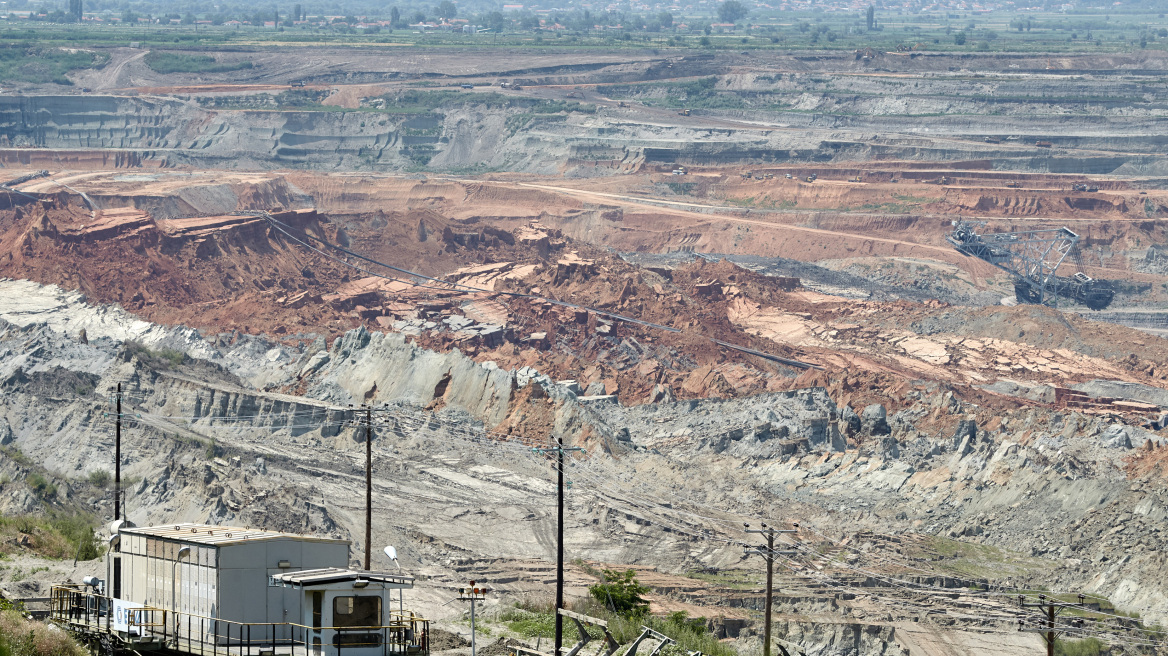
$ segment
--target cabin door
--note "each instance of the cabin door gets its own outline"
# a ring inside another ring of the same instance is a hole
[[[331,654],[338,656],[379,656],[384,653],[384,639],[382,598],[378,595],[363,595],[345,591],[326,595],[324,611],[326,626],[321,632],[323,643]]]

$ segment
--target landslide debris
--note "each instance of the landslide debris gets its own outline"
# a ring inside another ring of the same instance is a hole
[[[232,215],[162,220],[129,208],[89,211],[62,196],[0,212],[4,249],[0,256],[0,274],[78,288],[94,301],[118,303],[146,318],[194,327],[232,343],[240,334],[264,332],[303,346],[320,335],[330,340],[352,327],[403,334],[422,347],[443,351],[457,349],[478,361],[516,369],[528,367],[561,380],[573,380],[579,396],[613,397],[625,403],[695,398],[733,398],[809,384],[846,385],[854,396],[887,404],[898,381],[933,380],[963,388],[993,386],[999,381],[1063,389],[1097,378],[1165,387],[1168,351],[1143,333],[1033,306],[960,308],[936,302],[850,300],[807,289],[799,278],[764,275],[723,260],[621,258],[534,220],[506,230],[478,220],[456,220],[428,208],[326,216],[312,210],[276,211],[271,224],[255,215]],[[447,281],[435,284],[375,264],[381,261]],[[716,344],[716,340],[767,354],[771,359]],[[815,370],[802,373],[787,362],[808,362]],[[305,376],[321,366],[320,360],[306,365]],[[339,248],[369,258],[360,261]]]
[[[327,277],[338,279],[345,275],[337,264],[324,260],[310,264],[299,246],[289,242],[259,217],[230,215],[166,220],[154,219],[149,213],[129,208],[90,211],[64,197],[20,206],[0,213],[0,271],[4,275],[56,284],[81,291],[96,302],[117,304],[144,317],[195,326],[283,333],[311,325],[323,315],[321,310],[309,306],[302,312],[284,312],[269,299],[278,294],[319,295],[325,288],[313,272],[318,269]],[[278,219],[322,238],[337,239],[337,229],[313,211],[276,212]],[[271,306],[267,317],[250,310],[258,304]]]
[[[895,595],[895,586],[863,584],[844,564],[905,575],[862,546],[877,536],[898,534],[897,552],[930,569],[955,566],[952,585],[991,580],[1005,586],[1068,585],[1108,593],[1127,608],[1157,613],[1163,562],[1137,546],[1153,542],[1165,506],[1163,476],[1123,472],[1131,458],[1168,449],[1163,433],[1120,422],[1115,414],[1006,402],[1005,397],[925,381],[847,380],[843,384],[881,385],[887,406],[852,390],[796,385],[799,389],[726,399],[627,405],[582,400],[569,386],[532,371],[474,362],[460,353],[433,353],[402,338],[356,328],[325,348],[289,348],[256,340],[216,346],[182,329],[163,329],[147,345],[152,351],[184,344],[185,360],[177,367],[154,359],[113,357],[129,349],[95,326],[86,344],[48,327],[49,315],[0,333],[0,347],[28,349],[23,370],[65,377],[101,362],[98,396],[122,380],[141,416],[126,433],[128,504],[136,522],[185,519],[359,536],[363,513],[350,490],[362,480],[364,450],[361,432],[345,426],[353,411],[343,409],[348,402],[388,402],[391,421],[378,427],[375,505],[396,509],[393,524],[378,525],[377,541],[397,544],[407,563],[426,563],[430,586],[458,586],[469,576],[504,578],[498,558],[511,558],[536,580],[546,580],[545,569],[523,564],[551,553],[548,463],[501,433],[536,438],[560,430],[573,443],[590,447],[588,462],[572,462],[569,533],[573,549],[585,548],[606,563],[664,563],[679,573],[699,568],[753,570],[735,545],[701,538],[711,509],[748,519],[759,514],[795,519],[851,549],[811,532],[802,538],[834,578],[879,595]],[[108,515],[109,500],[72,484],[109,456],[110,424],[98,431],[89,398],[51,397],[20,388],[0,398],[15,444],[34,462],[51,463],[55,480],[70,481],[68,495]],[[794,615],[816,608],[823,591],[795,575],[786,603]],[[904,621],[928,605],[876,621],[870,601],[837,599],[857,619],[876,623]],[[303,396],[253,387],[301,373],[309,383]],[[940,557],[955,550],[933,538],[960,541],[978,547],[962,558]],[[539,587],[530,577],[499,585],[517,593]],[[716,607],[725,596],[692,593],[695,605]],[[52,312],[77,315],[88,310],[77,300]],[[225,371],[267,371],[248,380],[233,379]],[[4,282],[30,299],[37,295],[24,283]],[[1137,588],[1121,584],[1122,576],[1141,582]],[[434,607],[449,600],[436,590]],[[949,614],[955,627],[974,628]],[[741,599],[757,599],[757,593],[741,592]]]

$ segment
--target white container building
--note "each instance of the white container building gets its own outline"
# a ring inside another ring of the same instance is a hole
[[[412,576],[347,569],[350,541],[244,528],[185,523],[150,527],[118,526],[110,541],[106,583],[97,591],[81,586],[58,586],[53,589],[51,619],[94,638],[107,633],[136,650],[163,648],[202,656],[239,653],[320,655],[383,656],[427,653],[427,622],[401,607],[401,590],[413,587]]]

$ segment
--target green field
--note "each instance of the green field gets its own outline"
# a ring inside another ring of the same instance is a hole
[[[875,11],[871,30],[863,12],[786,12],[757,10],[731,28],[713,27],[718,18],[708,15],[673,15],[673,27],[662,28],[656,20],[631,11],[604,18],[613,28],[548,30],[532,27],[539,22],[527,11],[466,16],[473,23],[503,25],[501,34],[419,33],[411,29],[383,29],[367,34],[356,32],[348,25],[273,27],[210,25],[167,25],[129,26],[49,23],[41,21],[12,20],[0,25],[0,43],[12,46],[124,46],[136,41],[142,47],[188,49],[195,52],[227,46],[242,49],[269,46],[343,45],[380,47],[409,45],[432,47],[457,46],[612,48],[795,49],[858,50],[933,52],[1109,53],[1168,48],[1168,22],[1162,13],[1133,11],[1125,13],[1084,10],[1079,13],[997,11],[988,13]],[[215,62],[202,59],[171,62],[181,71],[214,72]],[[584,24],[575,10],[547,17],[566,25]]]
[[[70,51],[58,48],[48,48],[17,44],[0,46],[0,80],[7,84],[17,82],[38,84],[51,83],[66,85],[73,84],[64,76],[67,72],[78,69],[96,67],[104,64],[108,59],[108,54],[79,51]]]
[[[230,63],[221,63],[216,61],[214,57],[206,55],[193,55],[169,52],[151,51],[145,56],[144,60],[149,67],[159,73],[174,73],[178,72],[197,73],[215,73],[235,71],[252,68],[252,63],[247,61]]]

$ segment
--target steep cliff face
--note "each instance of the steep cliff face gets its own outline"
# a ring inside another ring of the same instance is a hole
[[[381,517],[373,538],[444,576],[477,559],[547,559],[554,553],[554,468],[533,448],[559,436],[590,453],[569,458],[568,553],[608,563],[648,564],[678,572],[704,568],[755,570],[737,540],[720,537],[758,516],[797,520],[804,527],[796,539],[807,551],[794,560],[816,574],[786,573],[785,618],[777,635],[816,655],[941,653],[958,642],[976,653],[1017,653],[1033,637],[970,614],[966,605],[946,601],[983,577],[1017,588],[1044,585],[1102,593],[1149,618],[1165,616],[1164,561],[1157,551],[1136,549],[1154,542],[1168,507],[1160,469],[1124,471],[1143,454],[1162,455],[1156,434],[1046,409],[1019,410],[981,426],[954,395],[919,387],[913,404],[891,415],[874,405],[855,412],[818,387],[721,401],[699,400],[625,407],[605,397],[587,399],[529,368],[509,370],[459,354],[430,352],[400,337],[353,330],[328,344],[322,338],[298,347],[240,334],[231,339],[149,324],[115,308],[88,305],[79,294],[19,281],[0,281],[0,442],[10,449],[0,456],[0,473],[7,477],[0,512],[23,513],[46,502],[25,483],[34,472],[55,482],[58,491],[50,503],[76,503],[107,517],[110,495],[87,484],[88,473],[111,469],[112,425],[107,403],[118,382],[125,392],[124,469],[130,518],[137,522],[208,521],[361,537],[365,429],[354,424],[364,414],[349,404],[374,404],[374,506]],[[936,594],[900,606],[892,600],[917,584]],[[915,569],[885,578],[879,572],[904,557]],[[756,609],[759,596],[739,594],[736,606]],[[895,544],[899,550],[890,562],[875,544]]]
[[[490,362],[478,363],[455,350],[445,353],[425,350],[396,333],[371,333],[362,328],[347,332],[327,349],[322,339],[298,349],[242,334],[232,342],[205,338],[199,331],[183,328],[165,328],[142,321],[115,307],[89,305],[81,294],[23,281],[0,281],[10,299],[0,308],[8,343],[0,375],[20,378],[28,372],[59,366],[45,362],[40,351],[62,349],[72,368],[90,375],[109,375],[136,389],[138,398],[149,398],[159,414],[184,418],[195,424],[212,427],[216,420],[238,417],[300,435],[311,432],[330,438],[338,433],[339,422],[352,418],[352,410],[342,409],[353,403],[398,404],[430,408],[463,416],[490,429],[501,425],[521,406],[530,405],[525,414],[541,414],[569,438],[595,436],[601,444],[620,435],[600,415],[580,403],[575,395],[534,370],[514,371],[502,369]],[[207,365],[194,371],[153,367],[150,350],[176,350]],[[86,457],[80,454],[67,466],[84,472]],[[282,394],[271,389],[306,388],[305,395]],[[16,340],[21,331],[30,331],[27,344],[18,348]],[[121,348],[128,341],[145,347],[147,355],[138,357],[137,347]],[[43,447],[30,432],[30,449]],[[88,344],[77,344],[74,337],[84,332]],[[64,439],[77,439],[83,434],[66,431]],[[85,431],[85,422],[71,430]],[[305,428],[319,422],[319,429]]]
[[[498,106],[477,103],[472,95],[421,115],[377,111],[377,106],[351,111],[222,109],[171,96],[84,96],[6,96],[0,99],[0,147],[19,147],[0,153],[6,161],[42,166],[111,164],[97,152],[113,152],[116,166],[191,166],[230,169],[388,170],[477,168],[590,176],[599,171],[624,172],[643,164],[733,165],[740,163],[802,163],[899,159],[944,162],[992,159],[998,168],[1026,171],[1096,174],[1123,172],[1149,175],[1168,170],[1166,161],[1144,135],[1154,131],[1155,118],[1117,114],[1068,133],[1063,121],[1027,114],[1024,108],[1012,108],[1009,115],[991,120],[977,115],[946,126],[947,117],[930,118],[931,129],[884,101],[877,107],[858,105],[852,96],[826,108],[791,111],[770,107],[758,110],[781,129],[754,127],[758,111],[708,111],[716,129],[700,124],[669,125],[658,117],[597,110],[531,114],[528,105]],[[1018,146],[1057,136],[1062,139],[1056,151],[1036,153]],[[1016,141],[994,145],[981,142],[982,134],[999,135],[1003,129],[1014,133]],[[1086,149],[1079,156],[1069,156],[1062,148]],[[874,131],[890,136],[876,140],[863,136]],[[26,148],[54,150],[51,157]]]
[[[907,656],[914,653],[896,641],[896,627],[889,625],[857,623],[780,621],[776,623],[775,634],[786,643],[799,645],[799,650],[810,656],[858,655],[863,656]],[[985,653],[1001,654],[997,650]]]
[[[358,169],[372,167],[391,170],[432,164],[438,168],[483,166],[552,172],[564,158],[569,147],[561,142],[561,134],[571,139],[574,130],[555,121],[527,118],[527,129],[519,135],[507,118],[519,111],[487,112],[471,103],[423,116],[364,112],[219,110],[202,107],[198,103],[165,97],[87,96],[6,96],[0,99],[0,146],[68,151],[65,158],[81,165],[93,157],[88,151],[125,151],[135,156],[119,162],[122,166],[183,164],[227,169],[252,168]],[[37,160],[37,152],[11,151],[5,155],[10,161]],[[536,125],[551,129],[532,129]]]
[[[297,246],[262,218],[231,214],[164,220],[129,206],[90,210],[61,198],[45,202],[24,205],[0,218],[0,272],[15,277],[67,284],[100,302],[113,303],[150,315],[150,308],[181,307],[187,315],[176,320],[189,325],[205,325],[197,319],[219,305],[247,303],[249,298],[297,294],[313,295],[331,291],[303,261]],[[313,210],[277,212],[278,220],[297,230],[316,237],[336,239],[338,229]],[[287,306],[279,323],[284,333],[301,325],[302,314]],[[164,211],[186,203],[180,199],[143,197],[143,206],[158,206]],[[323,275],[339,280],[341,266],[326,260],[313,266]],[[227,193],[243,205],[243,196],[254,192],[263,203],[264,189]],[[111,203],[118,199],[100,198]]]
[[[45,148],[87,149],[170,149],[184,147],[183,135],[189,104],[178,100],[148,97],[93,96],[6,96],[0,99],[0,140],[6,139],[9,145]]]

